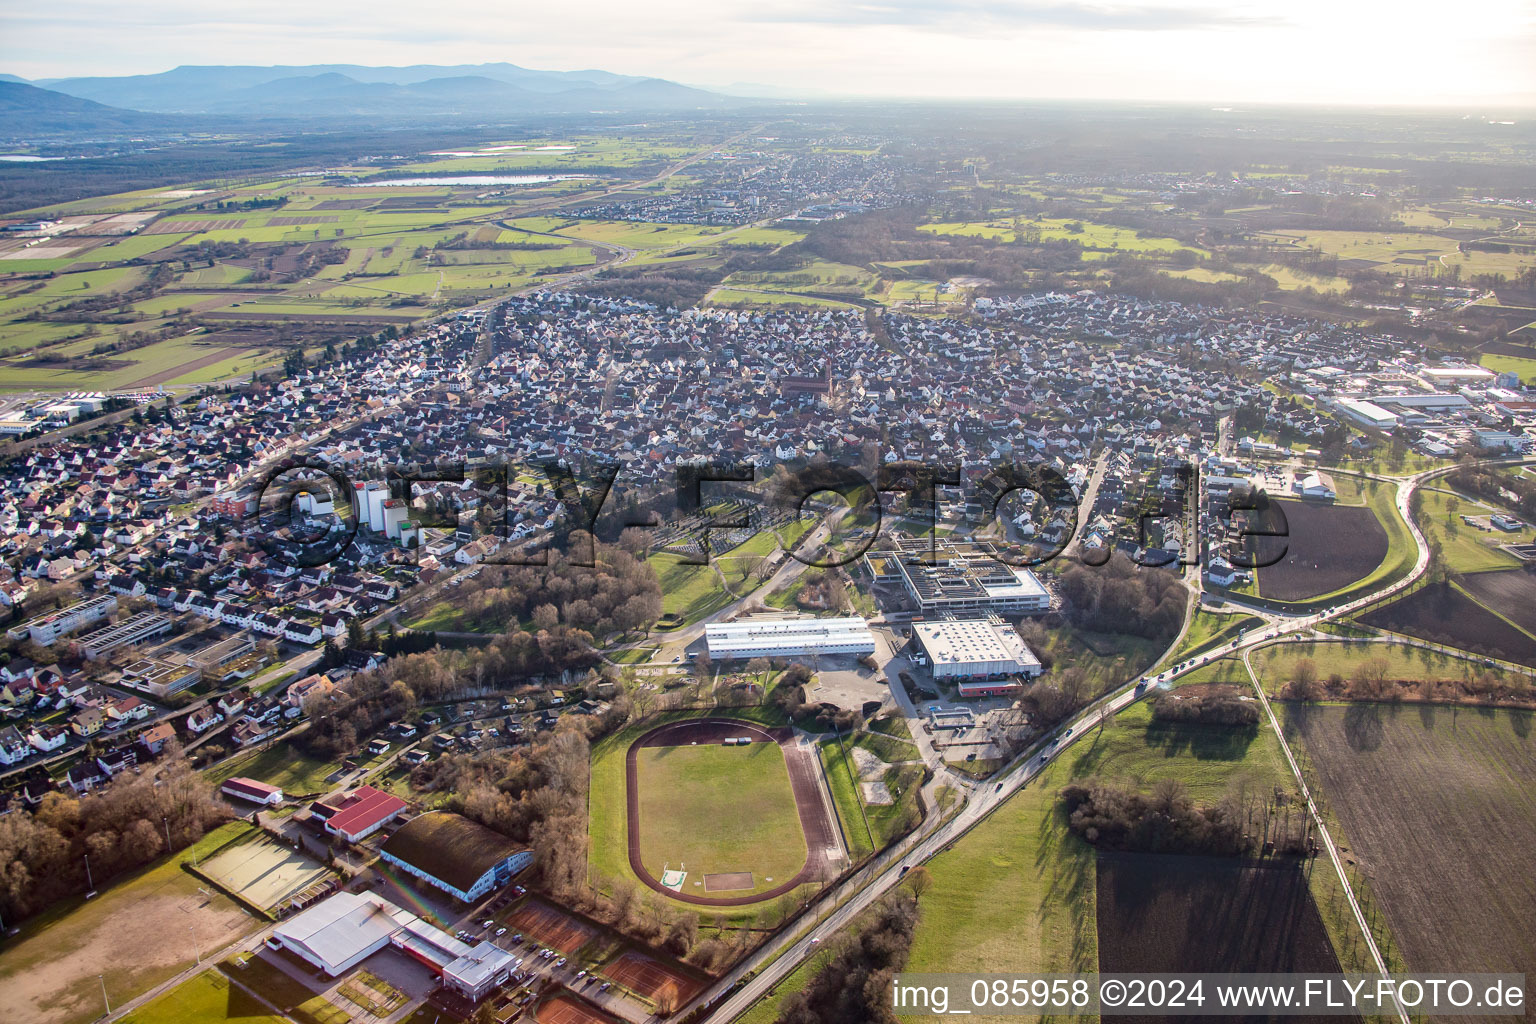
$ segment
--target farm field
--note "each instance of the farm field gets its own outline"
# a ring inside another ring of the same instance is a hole
[[[1531,907],[1536,904],[1536,845],[1529,842],[1536,823],[1536,741],[1531,735],[1532,713],[1523,711],[1380,705],[1333,706],[1285,705],[1286,732],[1298,738],[1311,763],[1311,773],[1343,831],[1343,840],[1377,896],[1410,970],[1433,970],[1444,964],[1475,964],[1479,970],[1531,972],[1536,969],[1536,934],[1529,928]]]
[[[1463,279],[1479,274],[1502,274],[1513,278],[1525,268],[1536,264],[1536,255],[1477,251],[1461,252],[1455,239],[1427,232],[1374,230],[1370,231],[1331,230],[1307,231],[1263,231],[1262,236],[1303,249],[1314,247],[1336,257],[1347,266],[1393,273],[1407,273],[1427,268],[1448,275],[1460,266]]]
[[[565,183],[509,190],[493,202],[477,198],[472,185],[356,189],[308,178],[275,177],[217,190],[163,190],[99,197],[67,204],[68,214],[91,221],[54,244],[0,254],[0,386],[64,391],[75,388],[181,387],[242,377],[281,360],[277,329],[286,323],[340,334],[409,322],[445,308],[472,303],[536,283],[543,275],[593,267],[598,256],[582,239],[535,236],[484,222],[528,199],[560,192]],[[246,324],[249,337],[239,346],[205,347],[194,343],[198,329],[217,324]],[[138,234],[90,234],[122,227],[91,227],[110,213],[134,218]],[[151,343],[119,344],[131,334],[169,336]],[[561,155],[542,150],[536,160]],[[58,215],[63,208],[35,212]]]
[[[693,884],[712,874],[751,872],[750,885],[739,887],[744,892],[771,889],[795,876],[806,861],[807,851],[783,754],[776,742],[754,742],[745,746],[727,747],[717,743],[683,747],[643,747],[638,754],[642,864],[658,879],[666,868],[687,870],[686,891],[697,896],[707,887]]]
[[[175,976],[195,962],[194,937],[204,952],[211,952],[255,930],[257,921],[224,895],[205,895],[206,884],[179,866],[188,853],[183,850],[139,872],[103,887],[99,895],[88,902],[75,900],[56,907],[23,927],[21,935],[9,941],[0,963],[0,1022],[7,1024],[83,1024],[101,1015],[102,982],[116,1005]],[[201,856],[235,836],[239,825],[215,830],[198,843]],[[147,944],[122,941],[125,935],[162,935],[163,941]]]
[[[1382,629],[1504,660],[1536,666],[1536,640],[1479,604],[1451,582],[1428,585],[1404,597],[1359,616],[1360,622]]]
[[[1284,499],[1273,502],[1284,514],[1289,534],[1283,538],[1263,539],[1258,545],[1260,559],[1268,561],[1274,549],[1283,545],[1286,553],[1280,561],[1255,571],[1261,596],[1284,601],[1301,601],[1341,590],[1368,576],[1387,557],[1389,538],[1372,508]]]
[[[1469,574],[1458,577],[1457,584],[1481,604],[1500,615],[1527,632],[1536,633],[1536,576],[1521,570],[1501,571]]]
[[[1149,788],[1161,779],[1179,779],[1195,801],[1214,801],[1238,785],[1260,792],[1286,782],[1278,743],[1268,731],[1240,732],[1209,726],[1154,727],[1146,704],[1135,704],[1121,713],[1108,728],[1068,749],[1042,775],[981,824],[928,864],[935,884],[922,898],[923,909],[907,971],[1004,972],[1028,963],[1032,971],[1092,972],[1099,962],[1095,850],[1070,832],[1056,795],[1070,780],[1094,777],[1118,780]]]
[[[1279,263],[1260,265],[1254,265],[1259,271],[1276,281],[1277,286],[1284,291],[1295,291],[1310,289],[1329,294],[1339,294],[1347,291],[1350,287],[1348,279],[1333,275],[1310,274]]]
[[[1101,853],[1096,860],[1098,970],[1108,973],[1267,972],[1282,973],[1339,973],[1339,962],[1309,888],[1308,873],[1332,870],[1327,861],[1316,858],[1259,863],[1230,858],[1143,854]],[[1129,1016],[1129,1020],[1161,1020],[1160,1016]],[[1336,1019],[1317,1015],[1316,1021]]]
[[[1053,218],[1034,219],[1019,217],[980,222],[959,222],[920,225],[918,230],[936,234],[988,238],[1003,242],[1014,242],[1037,229],[1042,241],[1076,240],[1088,250],[1101,253],[1130,252],[1167,255],[1184,248],[1200,255],[1207,255],[1204,251],[1171,238],[1142,234],[1134,230],[1100,223]],[[1075,231],[1068,225],[1078,225],[1080,229]]]
[[[793,270],[773,271],[746,271],[733,274],[724,280],[722,291],[742,290],[752,293],[782,293],[799,295],[806,301],[818,299],[833,301],[840,298],[859,299],[874,296],[880,289],[880,277],[862,267],[822,260],[813,260]]]

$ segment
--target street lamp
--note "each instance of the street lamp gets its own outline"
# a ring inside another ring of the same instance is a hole
[[[107,997],[107,993],[104,982],[104,976],[98,973],[98,979],[101,985],[101,988],[107,1015],[111,1015],[111,1007]]]

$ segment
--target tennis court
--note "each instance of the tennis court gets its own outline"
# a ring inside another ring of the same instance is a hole
[[[272,910],[303,890],[330,877],[328,869],[264,833],[252,832],[248,838],[226,847],[199,864],[200,871],[223,887],[253,905]]]

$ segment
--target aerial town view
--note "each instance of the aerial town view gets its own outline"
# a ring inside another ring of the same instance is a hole
[[[906,1019],[1524,1021],[1536,932],[1536,8],[1487,0],[1459,9],[1377,4],[822,3],[342,6],[24,4],[0,3],[0,848],[0,1024],[889,1024]]]

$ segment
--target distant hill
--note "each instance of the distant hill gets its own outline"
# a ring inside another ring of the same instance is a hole
[[[504,117],[526,114],[714,108],[742,104],[741,100],[659,79],[619,75],[597,70],[562,72],[532,70],[505,63],[455,66],[368,67],[353,65],[276,66],[185,66],[155,75],[40,80],[34,84],[69,96],[144,112],[228,116],[268,119],[369,117],[383,119],[441,116],[469,118]]]
[[[85,133],[124,130],[146,130],[171,126],[173,118],[114,107],[8,79],[0,80],[0,137],[18,137],[32,135],[62,133]]]

